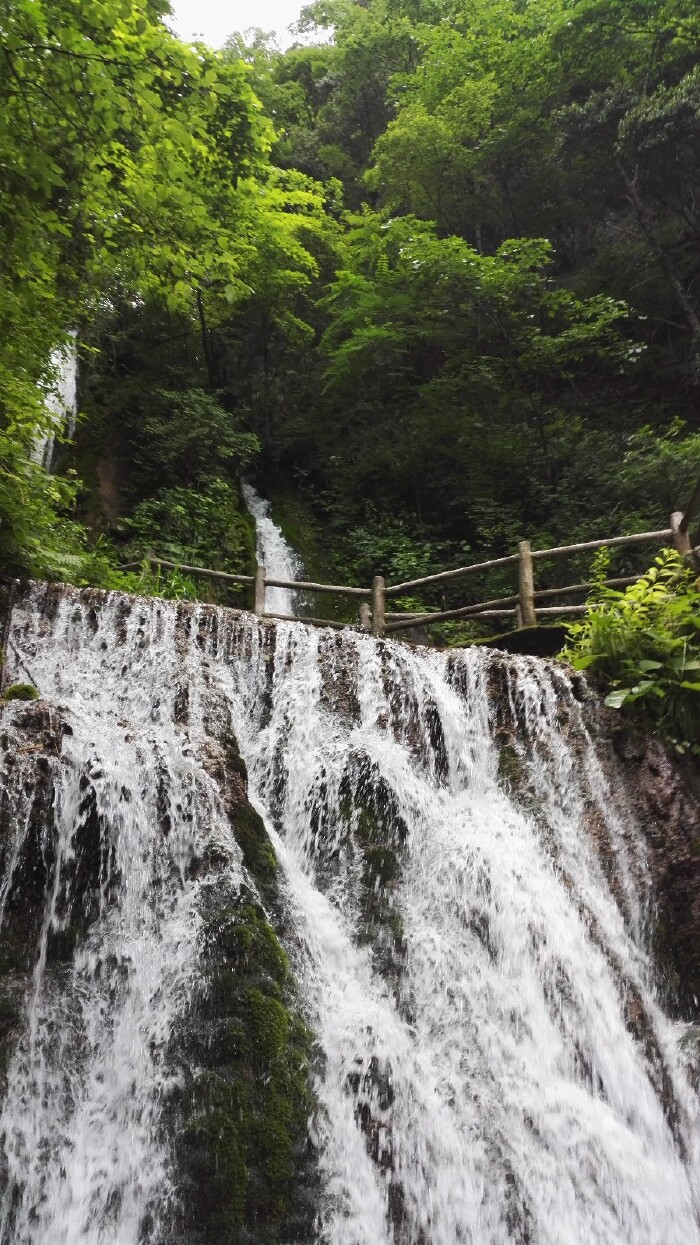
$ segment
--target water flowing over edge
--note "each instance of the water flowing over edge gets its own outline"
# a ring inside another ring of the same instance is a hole
[[[244,482],[241,486],[242,494],[247,508],[255,520],[256,532],[256,557],[259,563],[265,567],[267,577],[291,581],[302,578],[303,566],[301,559],[285,539],[280,529],[269,516],[270,503],[261,497],[251,484]],[[298,614],[301,604],[300,594],[288,589],[267,587],[265,595],[266,611],[272,614]]]
[[[77,413],[77,389],[78,373],[77,334],[72,330],[68,344],[51,352],[51,366],[56,370],[57,378],[55,385],[48,393],[46,399],[46,407],[51,417],[51,428],[42,433],[36,440],[31,455],[32,460],[50,472],[54,456],[56,436],[64,432],[69,440],[74,436]]]
[[[164,1118],[173,1075],[167,1047],[200,971],[201,890],[250,883],[203,753],[212,737],[232,728],[249,770],[252,799],[264,816],[284,873],[288,942],[307,1016],[322,1051],[315,1077],[318,1108],[313,1128],[322,1178],[314,1240],[332,1245],[527,1245],[679,1245],[698,1241],[698,1109],[680,1039],[684,1030],[663,1015],[646,946],[645,848],[626,810],[614,801],[577,696],[562,668],[478,650],[446,654],[288,624],[265,624],[227,610],[35,585],[13,608],[8,661],[10,678],[20,658],[69,728],[54,773],[53,851],[58,862],[47,890],[32,982],[1,1120],[8,1175],[0,1238],[20,1245],[132,1243],[164,1239],[178,1183]],[[75,868],[76,825],[98,824],[103,886],[62,978],[47,973],[47,948],[62,926]],[[5,855],[0,907],[7,902],[31,826],[27,755],[1,777],[15,809]],[[215,878],[201,865],[212,842],[226,862]],[[605,862],[597,850],[601,837],[611,846]]]

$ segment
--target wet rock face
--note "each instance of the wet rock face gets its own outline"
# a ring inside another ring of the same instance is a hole
[[[62,750],[63,740],[70,727],[58,710],[40,700],[28,702],[0,702],[0,766],[2,770],[0,809],[0,877],[6,879],[11,870],[13,883],[2,891],[2,923],[0,927],[0,1093],[4,1091],[7,1066],[18,1037],[25,996],[30,984],[43,912],[43,898],[52,866],[50,837],[47,824],[47,811],[51,809],[54,797],[53,768]],[[60,937],[49,943],[49,957],[59,972],[64,949]],[[20,844],[12,830],[20,817],[28,830]],[[71,936],[66,929],[63,943]]]
[[[225,870],[210,858],[204,866],[206,878],[201,895],[202,934],[200,983],[172,1045],[171,1058],[181,1080],[170,1123],[178,1172],[179,1197],[173,1225],[171,1245],[210,1245],[214,1242],[269,1245],[307,1241],[311,1235],[317,1195],[316,1157],[308,1135],[308,1122],[315,1109],[310,1084],[312,1038],[300,1015],[289,962],[271,921],[280,928],[284,922],[284,906],[278,887],[277,860],[263,822],[248,800],[247,772],[234,735],[224,731],[205,736],[199,748],[201,764],[216,784],[252,885],[233,886]]]
[[[670,971],[669,987],[684,1014],[697,1017],[700,1003],[700,778],[692,763],[679,764],[660,741],[647,738],[636,732],[623,730],[616,733],[612,739],[619,777],[647,842],[657,950]]]

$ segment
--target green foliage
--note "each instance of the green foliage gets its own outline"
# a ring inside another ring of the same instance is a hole
[[[9,570],[76,578],[75,565],[61,556],[72,501],[68,487],[27,465],[30,448],[48,419],[41,396],[51,380],[50,355],[72,326],[104,316],[106,306],[138,308],[154,302],[189,321],[201,335],[210,388],[215,366],[209,347],[212,328],[262,289],[278,320],[302,326],[293,304],[316,264],[305,243],[323,218],[323,197],[307,178],[269,168],[273,131],[250,86],[250,70],[244,61],[181,43],[162,22],[165,7],[148,1],[94,0],[88,5],[8,0],[0,29],[0,154],[0,230],[3,242],[0,324],[0,558]],[[251,461],[257,447],[250,431],[229,423],[222,436],[214,397],[192,393],[184,400],[191,422],[190,435],[169,439],[153,414],[143,427],[153,455],[168,448],[167,466],[177,473],[184,466],[187,485],[192,448],[207,441],[234,472]],[[81,560],[83,535],[77,528],[68,539],[69,558]],[[57,521],[65,528],[60,540],[50,539]]]
[[[206,491],[182,488],[163,489],[137,505],[131,518],[122,521],[135,550],[142,552],[151,547],[166,559],[197,565],[217,567],[223,563],[228,565],[244,563],[248,554],[249,530],[246,519],[241,515],[237,496],[231,484],[221,478],[205,482]]]
[[[605,699],[608,706],[626,710],[644,725],[658,731],[681,751],[689,748],[700,753],[700,585],[674,550],[663,550],[647,573],[623,592],[604,587],[609,559],[600,555],[595,568],[597,584],[583,622],[569,624],[569,641],[561,656],[579,670],[585,669],[600,677],[610,689]]]
[[[206,478],[215,478],[218,472],[225,470],[237,475],[248,470],[259,452],[259,442],[253,434],[238,429],[233,418],[212,395],[202,389],[166,390],[155,388],[142,394],[140,417],[133,431],[136,439],[134,471],[131,482],[132,487],[147,487],[170,482],[187,486]]]
[[[412,517],[403,515],[383,516],[371,502],[365,507],[364,522],[350,528],[343,538],[339,558],[349,577],[355,582],[369,585],[374,575],[380,572],[393,582],[419,577],[430,572],[431,567],[446,557],[447,550],[418,529]]]
[[[693,0],[675,3],[593,0],[423,0],[407,5],[371,0],[367,4],[317,3],[305,10],[304,29],[334,27],[332,44],[280,54],[262,40],[235,45],[278,129],[273,159],[321,177],[339,176],[349,205],[362,211],[343,219],[336,271],[309,289],[321,351],[284,347],[270,365],[269,336],[261,356],[261,383],[244,398],[267,455],[281,472],[295,469],[346,566],[368,502],[375,507],[378,531],[390,533],[395,514],[430,540],[444,565],[466,544],[488,557],[512,548],[524,534],[544,544],[664,523],[692,485],[698,278],[697,60],[700,26]],[[381,549],[384,570],[404,536],[396,529],[396,545]],[[271,391],[284,418],[269,412]],[[647,427],[645,447],[634,439]]]
[[[164,26],[161,5],[103,0],[84,6],[11,0],[0,34],[6,72],[0,88],[0,228],[3,232],[0,387],[0,561],[11,572],[112,583],[119,558],[158,544],[174,558],[248,570],[250,532],[235,508],[238,473],[259,466],[269,480],[299,483],[332,573],[364,580],[375,570],[402,578],[513,549],[523,535],[542,545],[666,523],[668,511],[682,504],[696,470],[700,352],[698,13],[692,0],[412,0],[322,1],[304,11],[301,28],[332,30],[332,40],[279,53],[267,36],[233,37],[222,53],[180,44]],[[48,383],[51,354],[71,325],[81,326],[83,426],[75,465],[87,488],[26,464],[36,431],[47,421],[39,389]],[[496,570],[479,589],[488,597],[512,592],[512,581]],[[175,594],[191,588],[177,576],[138,581]],[[418,603],[433,608],[461,603],[450,586]],[[98,480],[108,460],[113,496]],[[626,552],[619,569],[641,569]],[[99,530],[110,542],[91,551]]]

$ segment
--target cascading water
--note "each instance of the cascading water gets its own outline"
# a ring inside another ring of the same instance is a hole
[[[33,461],[50,471],[53,461],[56,436],[65,430],[68,440],[74,435],[77,412],[77,388],[78,360],[75,331],[70,336],[68,344],[54,351],[51,357],[51,365],[56,374],[56,382],[47,395],[46,408],[50,417],[50,426],[36,439],[31,457]]]
[[[481,650],[444,654],[291,624],[268,624],[222,609],[36,586],[16,599],[9,628],[8,677],[21,677],[20,659],[69,731],[53,764],[54,803],[42,843],[56,863],[47,873],[34,971],[1,1118],[6,1174],[0,1241],[19,1245],[120,1244],[164,1240],[176,1182],[166,1111],[172,1078],[167,1046],[199,973],[199,890],[206,884],[206,844],[215,841],[233,880],[246,873],[202,756],[212,724],[235,733],[249,771],[252,797],[265,818],[283,871],[289,948],[309,1023],[323,1052],[316,1073],[319,1189],[315,1245],[698,1245],[698,1103],[681,1044],[684,1028],[664,1016],[647,950],[643,843],[625,808],[615,808],[576,696],[563,671],[532,659],[508,658]],[[66,923],[75,883],[82,829],[95,822],[100,882],[85,932],[60,975],[47,972],[47,946]],[[6,772],[3,904],[11,900],[34,816],[26,750]],[[2,728],[10,737],[25,709],[10,705]],[[610,865],[602,864],[595,837],[610,844]]]
[[[241,487],[245,503],[256,524],[256,556],[259,563],[265,567],[268,578],[291,581],[302,578],[303,565],[299,556],[287,543],[280,529],[269,516],[270,504],[258,494],[252,485],[244,482]],[[299,612],[300,601],[299,594],[286,588],[266,588],[266,611],[270,614],[290,615]]]

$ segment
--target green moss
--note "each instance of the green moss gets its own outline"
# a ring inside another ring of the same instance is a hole
[[[522,760],[516,748],[511,744],[504,744],[499,748],[498,765],[498,775],[500,783],[510,788],[516,788],[524,779]]]
[[[271,1066],[278,1063],[282,1056],[288,1040],[288,1016],[286,1008],[275,998],[255,987],[247,990],[247,1004],[254,1062]]]
[[[217,1240],[222,1231],[227,1235],[232,1228],[243,1225],[246,1215],[246,1201],[249,1173],[246,1156],[249,1121],[231,1086],[217,1078],[202,1078],[197,1087],[203,1096],[202,1109],[190,1122],[181,1137],[181,1145],[186,1151],[195,1189],[194,1197],[199,1219]]]
[[[274,899],[276,890],[277,860],[263,820],[246,799],[231,816],[230,820],[234,835],[243,855],[244,864],[266,900]],[[248,778],[246,765],[238,750],[237,741],[233,735],[227,734],[220,739],[225,752],[227,772],[239,775],[247,789]]]
[[[253,971],[265,974],[278,983],[285,983],[288,975],[288,959],[271,926],[266,919],[262,909],[252,904],[246,904],[236,911],[227,909],[215,919],[220,923],[216,935],[217,945],[224,953],[228,966],[238,973],[249,973]]]
[[[402,846],[405,840],[406,829],[398,815],[391,794],[365,774],[361,774],[351,788],[350,780],[345,784],[339,807],[339,815],[353,839],[354,848],[361,854],[358,942],[371,948],[376,968],[388,978],[398,978],[405,951],[403,920],[400,911],[393,903],[394,886],[400,875]]]
[[[234,833],[242,853],[245,866],[263,892],[269,889],[276,879],[277,860],[262,819],[250,804],[246,803],[237,809],[232,819]]]
[[[273,484],[266,487],[271,500],[271,513],[286,539],[302,559],[306,579],[316,582],[338,583],[338,572],[328,554],[331,545],[311,507],[297,492],[276,488]],[[310,613],[337,621],[354,621],[356,609],[345,596],[321,595],[312,595],[313,608]]]
[[[25,683],[19,683],[9,686],[0,696],[0,700],[9,701],[13,700],[28,701],[35,700],[40,698],[40,694],[38,690],[34,685]]]
[[[248,779],[247,767],[244,760],[239,753],[237,741],[234,734],[224,734],[221,738],[221,743],[224,748],[226,755],[226,763],[227,769],[232,771],[240,776],[247,785]]]
[[[311,1237],[311,1200],[304,1191],[309,1182],[307,1122],[313,1107],[310,1083],[311,1036],[296,1010],[288,959],[259,905],[245,901],[210,914],[205,933],[208,986],[197,1008],[202,1036],[195,1054],[201,1068],[191,1086],[178,1146],[181,1163],[189,1178],[184,1213],[206,1240],[235,1245],[251,1242],[272,1245]]]
[[[375,888],[377,884],[384,886],[397,879],[399,872],[399,864],[396,852],[392,848],[366,846],[363,853],[364,863],[364,871],[363,880],[365,884]]]

